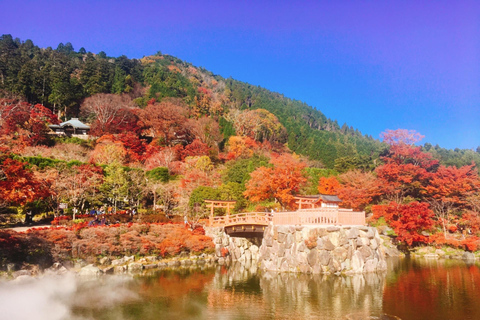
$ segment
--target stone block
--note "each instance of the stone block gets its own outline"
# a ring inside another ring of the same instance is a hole
[[[367,272],[367,273],[376,271],[377,267],[378,261],[377,259],[370,259],[366,261],[363,270],[363,272]]]
[[[117,274],[122,274],[126,272],[127,268],[127,266],[123,265],[119,265],[121,266],[115,266],[114,269],[114,273]]]
[[[310,251],[307,255],[307,260],[309,265],[312,267],[317,264],[318,254],[318,252],[315,248],[314,250],[310,250]]]
[[[134,263],[136,262],[128,264],[128,271],[132,273],[137,273],[142,271],[143,269],[143,265],[139,263]]]
[[[326,228],[327,232],[336,232],[340,230],[340,228],[335,226],[330,226]]]
[[[328,266],[330,262],[331,258],[331,254],[330,252],[325,250],[321,250],[319,253],[318,257],[318,261],[320,265],[324,266]]]
[[[375,238],[375,235],[376,229],[371,227],[369,229],[368,227],[367,236],[370,240],[371,239]]]
[[[312,274],[320,274],[324,272],[323,267],[318,264],[317,264],[311,268],[312,272]]]
[[[109,265],[111,261],[109,257],[103,257],[99,259],[99,264],[104,266],[105,265]]]
[[[114,267],[110,266],[111,267],[108,267],[102,270],[104,274],[113,274],[115,270],[114,271]]]
[[[133,256],[126,256],[123,258],[125,263],[127,263],[135,261],[135,256],[131,255]]]
[[[302,242],[298,243],[297,250],[297,252],[304,252],[308,249],[307,248],[305,244],[303,240]]]
[[[318,238],[317,241],[317,249],[321,250],[325,249],[325,244],[323,239],[322,238]]]
[[[331,251],[335,249],[336,247],[330,240],[329,238],[324,238],[323,241],[324,245],[324,249],[327,250]]]
[[[269,247],[272,247],[274,242],[272,237],[268,236],[263,239],[262,244]]]
[[[285,243],[285,247],[287,248],[291,248],[293,243],[294,243],[294,235],[291,233],[290,233],[286,236]]]
[[[324,237],[327,238],[328,238],[335,248],[341,245],[340,242],[340,234],[337,232],[333,232],[329,234],[328,237]]]
[[[337,260],[341,262],[345,261],[346,257],[347,259],[348,250],[342,247],[336,247],[332,252],[332,256]]]
[[[278,246],[277,251],[277,256],[280,257],[284,257],[285,255],[285,250],[286,252],[285,245],[284,243],[280,243]]]
[[[363,256],[365,260],[369,258],[369,257],[373,255],[373,251],[368,246],[364,246],[362,247],[358,250]]]
[[[365,263],[365,260],[362,254],[358,251],[357,251],[353,254],[351,262],[351,270],[355,273],[359,273],[363,272],[363,268]]]
[[[319,237],[323,237],[327,235],[328,233],[327,229],[323,227],[319,228],[317,228],[317,236]]]
[[[465,260],[474,261],[475,259],[475,255],[471,252],[464,252],[462,256],[462,259]]]
[[[350,239],[354,239],[358,237],[359,237],[359,230],[356,228],[351,228],[351,229],[347,231],[347,238]]]
[[[289,233],[289,226],[281,225],[279,226],[277,226],[276,229],[279,234],[285,234]]]
[[[92,264],[90,264],[80,269],[79,273],[77,273],[81,276],[98,276],[102,274],[104,272],[97,267]]]
[[[167,264],[168,267],[177,267],[181,265],[180,261],[176,260],[170,260],[172,261],[168,261]],[[200,265],[200,261],[202,261],[204,265],[205,264],[205,260],[204,259],[200,259],[197,261]]]

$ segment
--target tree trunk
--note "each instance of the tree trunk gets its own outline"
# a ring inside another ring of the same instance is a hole
[[[156,210],[156,192],[155,188],[153,189],[154,201],[153,206],[154,212],[155,214]]]

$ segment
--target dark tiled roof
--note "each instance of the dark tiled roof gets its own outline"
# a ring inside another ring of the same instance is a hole
[[[303,195],[295,196],[295,198],[309,199],[317,200],[317,201],[321,199],[324,202],[341,202],[342,200],[335,195],[325,195],[321,194],[319,195]]]
[[[77,129],[85,129],[87,130],[91,128],[87,125],[78,120],[78,118],[72,118],[72,119],[65,122],[63,122],[58,125],[50,125],[49,127],[53,129],[62,128],[66,126],[71,126]]]
[[[320,197],[324,202],[341,202],[342,200],[336,195],[325,195],[321,194]]]

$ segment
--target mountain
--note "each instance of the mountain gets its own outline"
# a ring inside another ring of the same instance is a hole
[[[232,117],[237,111],[254,110],[265,110],[276,116],[287,132],[277,143],[286,143],[292,151],[320,162],[318,165],[343,171],[356,167],[369,168],[374,166],[385,147],[381,142],[345,124],[340,126],[336,120],[329,119],[319,110],[301,102],[263,88],[229,78],[227,79],[172,56],[159,53],[139,59],[130,59],[125,56],[109,57],[103,52],[94,54],[82,48],[76,51],[70,43],[60,43],[56,49],[38,47],[30,40],[22,41],[9,35],[2,35],[0,39],[0,90],[4,96],[20,97],[33,104],[40,103],[66,119],[79,116],[81,103],[85,98],[101,93],[128,94],[139,107],[144,108],[151,99],[159,101],[166,98],[178,98],[191,108],[193,117],[209,116],[218,121],[225,139],[232,134],[233,122]],[[461,166],[474,161],[480,164],[480,154],[470,150],[448,150],[435,146],[424,146],[445,163]]]

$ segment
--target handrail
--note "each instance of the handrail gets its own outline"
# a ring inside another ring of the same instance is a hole
[[[276,212],[272,213],[258,212],[252,212],[235,214],[231,215],[212,217],[209,218],[209,226],[214,227],[222,227],[236,225],[256,224],[261,225],[266,225],[271,222],[275,225],[366,225],[365,212],[355,212],[351,209],[323,208],[317,208],[315,209],[303,209],[292,212]]]

